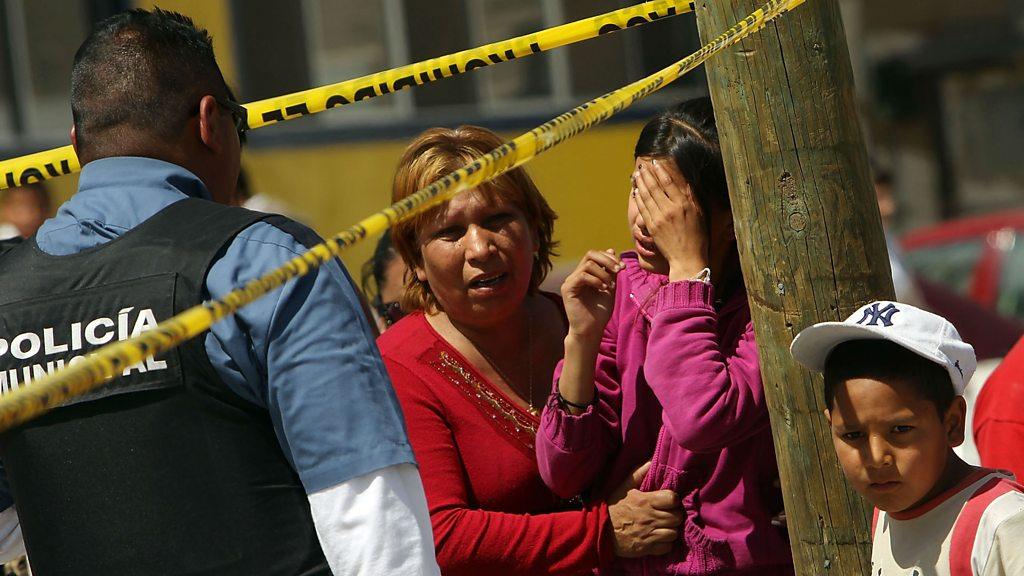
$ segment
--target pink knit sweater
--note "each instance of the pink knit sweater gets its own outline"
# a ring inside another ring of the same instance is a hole
[[[626,268],[618,273],[615,308],[603,336],[596,368],[597,403],[576,417],[560,409],[553,394],[543,413],[536,444],[540,475],[554,492],[565,498],[586,492],[593,499],[602,499],[634,469],[651,459],[652,465],[641,490],[673,489],[681,495],[687,516],[679,541],[669,555],[622,561],[601,574],[792,574],[790,550],[783,530],[772,526],[768,500],[773,493],[772,482],[778,475],[749,309],[743,289],[716,307],[712,285],[697,281],[669,282],[667,277],[642,270],[633,252],[622,255]],[[555,372],[555,387],[561,372],[561,364]]]

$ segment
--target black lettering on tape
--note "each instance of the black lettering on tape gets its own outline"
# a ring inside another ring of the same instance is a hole
[[[609,23],[601,26],[599,30],[599,35],[605,34],[618,31],[622,28],[613,23]]]
[[[390,89],[387,83],[380,83],[378,87],[380,91],[381,95],[388,94],[390,93]]]
[[[306,103],[299,103],[285,108],[285,113],[289,116],[302,115],[306,115],[310,114],[308,107]]]
[[[50,177],[56,177],[61,175],[57,170],[53,163],[48,163],[44,166]]]
[[[23,171],[20,177],[20,183],[22,186],[31,184],[33,177],[37,182],[41,182],[45,179],[42,173],[38,168],[28,168]]]
[[[324,108],[329,109],[338,106],[346,105],[350,103],[350,102],[345,96],[338,94],[329,97]]]
[[[465,71],[470,71],[479,68],[488,66],[487,61],[480,59],[473,59],[465,64]]]
[[[440,68],[436,68],[432,71],[434,80],[439,80],[443,78],[444,78],[443,70],[439,67]]]
[[[401,90],[407,87],[412,87],[416,85],[415,78],[413,75],[403,77],[393,82],[392,90],[396,92]]]
[[[429,73],[429,72],[424,71],[426,72],[421,72],[419,76],[422,81],[422,83],[427,83],[431,81],[431,77]]]
[[[626,26],[629,27],[646,24],[648,21],[647,19],[641,16],[637,16],[628,20]]]
[[[542,52],[540,45],[536,42],[534,42],[530,44],[531,52],[536,54]]]
[[[374,86],[371,85],[358,89],[354,95],[354,100],[358,102],[364,99],[368,99],[377,96]]]
[[[61,169],[63,174],[71,174],[71,170],[69,162],[67,159],[63,159],[62,161],[61,159]]]
[[[262,120],[267,123],[272,122],[283,121],[284,117],[282,111],[278,109],[262,113]]]
[[[493,63],[495,64],[500,63],[504,61],[499,53],[493,53],[489,55],[488,54],[488,59]],[[514,54],[513,57],[514,59]]]
[[[648,13],[648,20],[652,21],[676,15],[676,7],[669,7],[665,15],[663,16],[653,11]]]
[[[512,60],[516,58],[515,52],[511,49],[507,49],[509,50],[506,50],[504,55],[507,61],[508,60]]]
[[[449,70],[452,75],[456,75],[460,73],[460,71],[457,64],[453,64],[449,65]]]
[[[5,179],[7,187],[10,188],[17,186],[14,176],[14,172],[7,172],[5,175]]]

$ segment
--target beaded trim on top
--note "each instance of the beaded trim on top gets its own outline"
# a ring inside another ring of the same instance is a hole
[[[440,350],[435,357],[427,362],[466,395],[508,435],[522,444],[532,453],[538,424],[526,416],[515,406],[494,389],[479,379],[456,358],[444,350]]]

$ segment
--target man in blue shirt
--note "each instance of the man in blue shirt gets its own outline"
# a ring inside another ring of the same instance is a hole
[[[126,369],[124,378],[0,438],[4,469],[0,486],[0,562],[20,551],[22,530],[31,563],[49,573],[110,573],[325,574],[327,562],[334,574],[436,574],[429,515],[399,409],[350,279],[336,260],[247,306],[177,352]],[[313,234],[293,222],[218,206],[231,200],[239,172],[240,132],[246,120],[232,100],[213,56],[211,39],[185,16],[159,10],[132,10],[100,23],[76,54],[72,80],[73,142],[83,167],[77,194],[27,242],[0,259],[0,275],[13,281],[0,285],[0,392],[4,393],[111,340],[129,337],[202,298],[218,298],[304,252]]]

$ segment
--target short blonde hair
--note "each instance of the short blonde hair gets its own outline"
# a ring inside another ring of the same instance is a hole
[[[410,143],[400,158],[393,182],[392,201],[396,203],[447,174],[503,145],[502,139],[486,128],[464,125],[454,129],[434,128],[426,130]],[[524,169],[516,168],[475,189],[490,200],[498,200],[511,203],[524,214],[528,225],[538,242],[538,252],[534,260],[530,286],[531,293],[536,291],[552,267],[551,258],[557,243],[552,239],[554,222],[557,217]],[[409,269],[405,279],[405,287],[401,302],[402,308],[408,311],[421,310],[433,312],[440,308],[428,284],[417,279],[414,269],[424,264],[418,240],[419,234],[426,224],[448,205],[442,204],[425,212],[398,222],[392,228],[393,243]]]

